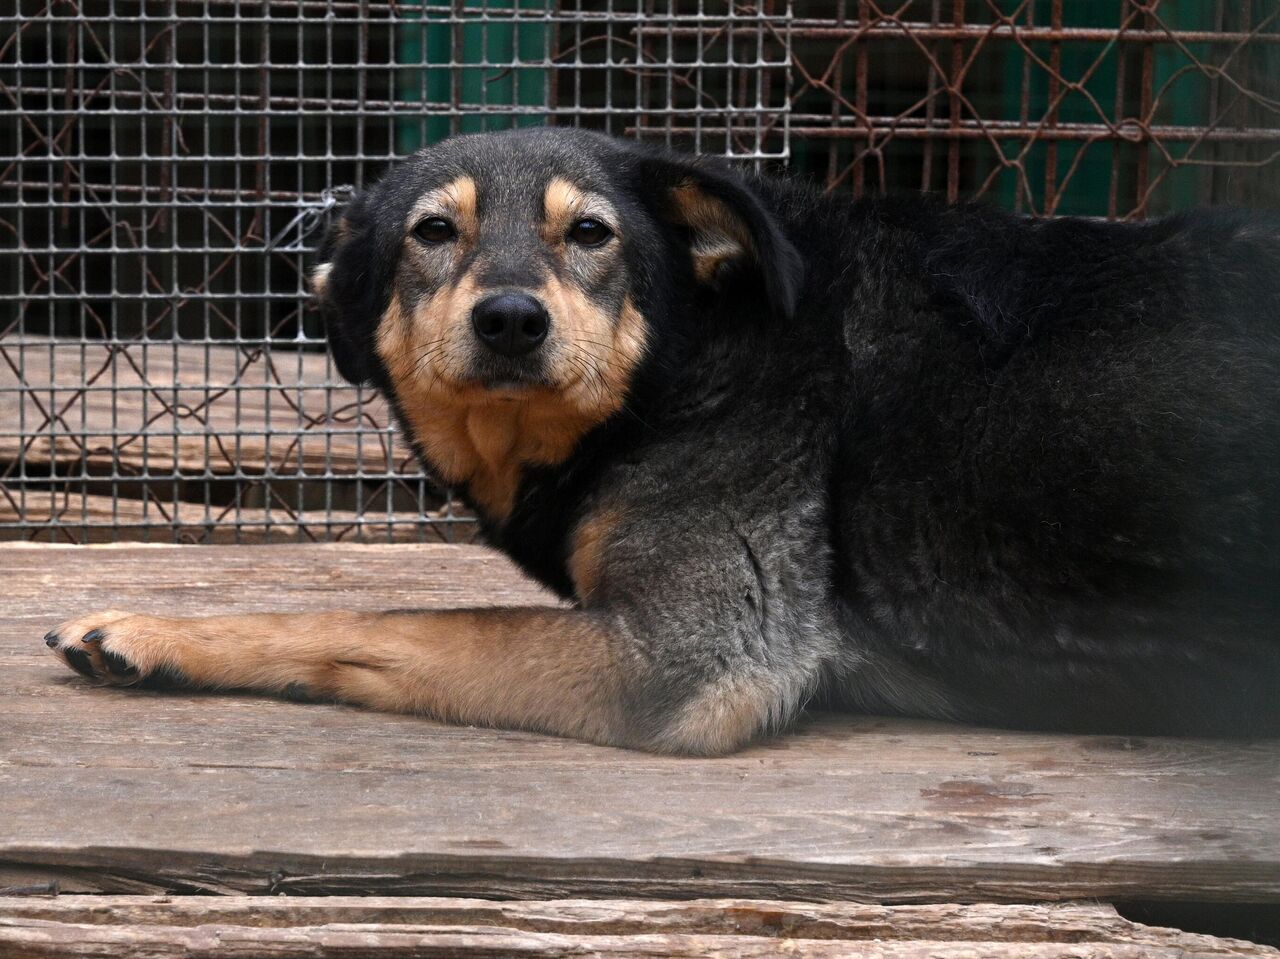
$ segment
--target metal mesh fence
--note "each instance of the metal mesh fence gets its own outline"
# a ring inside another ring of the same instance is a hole
[[[306,307],[303,270],[331,209],[397,157],[453,133],[549,122],[591,126],[814,177],[843,192],[938,189],[953,199],[978,195],[1027,212],[1132,217],[1208,201],[1276,203],[1280,128],[1280,0],[1020,0],[943,0],[731,3],[708,0],[456,0],[450,3],[337,0],[0,0],[0,538],[103,540],[470,539],[475,527],[445,491],[423,476],[391,431],[380,398],[342,385],[326,359],[318,318]]]
[[[1280,150],[1280,0],[911,0],[845,0],[835,3],[798,3],[790,31],[794,63],[788,114],[796,168],[851,191],[921,189],[940,191],[950,199],[980,197],[1038,215],[1068,214],[1131,218],[1212,201],[1274,205],[1280,198],[1276,161]]]

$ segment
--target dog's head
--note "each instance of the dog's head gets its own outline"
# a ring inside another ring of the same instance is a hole
[[[735,172],[720,164],[670,156],[590,132],[544,129],[454,138],[409,157],[351,203],[331,231],[310,278],[326,320],[333,357],[344,378],[389,388],[403,414],[420,405],[476,406],[523,403],[554,407],[584,425],[603,420],[620,407],[647,354],[660,348],[661,328],[672,321],[673,304],[692,300],[684,285],[712,291],[733,281],[736,289],[757,288],[776,314],[792,311],[799,282],[799,257],[751,190]]]

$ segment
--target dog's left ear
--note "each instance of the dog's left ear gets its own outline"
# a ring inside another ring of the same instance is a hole
[[[373,191],[366,191],[355,198],[342,212],[338,220],[329,230],[318,252],[318,262],[310,271],[309,284],[324,321],[331,356],[340,374],[349,382],[358,385],[371,383],[375,375],[374,342],[377,328],[389,305],[394,268],[398,254],[397,233],[380,224],[374,213],[377,204],[370,201]]]
[[[720,287],[737,269],[757,270],[774,315],[789,320],[794,314],[804,275],[803,260],[771,214],[740,174],[722,162],[696,158],[686,160],[662,156],[642,165],[642,175],[649,184],[661,186],[665,198],[659,216],[686,232],[696,278],[707,286]]]

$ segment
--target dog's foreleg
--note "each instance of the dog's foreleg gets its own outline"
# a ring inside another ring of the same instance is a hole
[[[718,753],[733,750],[779,718],[779,692],[765,675],[729,669],[713,677],[672,678],[672,666],[643,651],[663,644],[637,643],[626,620],[603,611],[523,608],[373,613],[340,612],[171,618],[111,611],[67,621],[49,634],[45,640],[71,668],[108,684],[135,685],[151,677],[207,689],[241,689],[333,700],[384,710],[419,713],[458,723],[539,730],[598,742],[673,752]]]

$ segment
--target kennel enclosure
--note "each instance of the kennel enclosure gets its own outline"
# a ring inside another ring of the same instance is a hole
[[[342,384],[326,357],[320,321],[306,300],[306,266],[336,208],[396,158],[448,135],[546,123],[583,125],[815,180],[851,196],[929,188],[953,201],[978,197],[1028,214],[1138,218],[1209,201],[1276,205],[1280,126],[1280,5],[1273,0],[935,0],[790,2],[466,0],[448,3],[369,0],[5,0],[0,15],[0,539],[191,542],[471,540],[476,526],[451,496],[418,470],[377,396]]]

